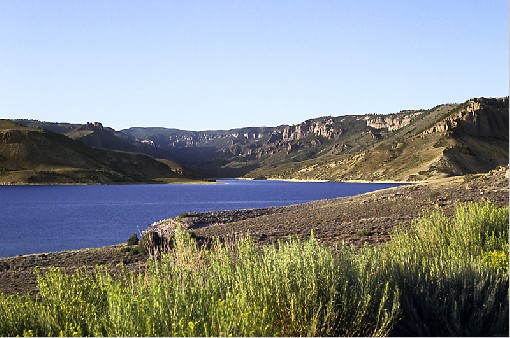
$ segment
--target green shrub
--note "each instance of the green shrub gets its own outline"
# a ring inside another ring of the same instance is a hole
[[[401,292],[402,320],[396,324],[394,335],[456,336],[471,335],[477,336],[508,334],[508,272],[503,269],[496,269],[486,264],[487,252],[494,250],[508,250],[508,207],[498,208],[491,204],[465,204],[459,207],[452,218],[440,212],[436,212],[415,222],[411,229],[406,231],[397,231],[382,252],[379,261],[388,261],[387,271],[394,284]]]
[[[127,242],[127,245],[131,246],[138,245],[139,241],[138,237],[136,233],[133,233],[129,238]]]
[[[484,252],[482,257],[485,262],[490,266],[494,267],[494,268],[503,270],[508,272],[509,266],[509,257],[508,250],[490,250],[492,251],[488,251]]]
[[[373,235],[373,231],[371,229],[367,228],[363,229],[361,229],[356,232],[356,234],[358,237],[362,237],[369,236]]]
[[[323,247],[312,237],[307,241],[292,240],[259,248],[248,238],[232,243],[223,244],[217,241],[206,248],[200,248],[190,233],[178,228],[165,246],[158,246],[158,260],[149,260],[146,273],[137,273],[124,270],[114,276],[101,266],[90,272],[80,270],[70,276],[54,268],[38,275],[39,296],[35,300],[27,296],[6,296],[0,293],[0,336],[26,335],[193,336],[364,336],[409,335],[415,336],[508,335],[508,272],[503,263],[508,261],[508,208],[497,208],[489,204],[461,206],[452,218],[437,212],[415,222],[408,231],[397,230],[388,244],[377,247],[366,246],[358,251],[345,246],[330,250]],[[163,241],[158,237],[150,237],[148,242]]]

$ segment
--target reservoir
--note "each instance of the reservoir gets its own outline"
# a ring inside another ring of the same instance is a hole
[[[262,181],[240,180],[218,180],[218,184],[158,184],[136,185],[103,185],[59,186],[55,185],[43,186],[0,186],[0,257],[103,246],[124,242],[134,233],[139,235],[150,224],[159,220],[174,217],[184,212],[229,210],[291,205],[324,199],[355,195],[371,191],[397,186],[397,183],[361,183]]]

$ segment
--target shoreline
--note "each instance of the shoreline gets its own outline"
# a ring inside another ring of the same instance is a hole
[[[429,183],[431,180],[411,181],[384,180],[330,180],[312,179],[282,178],[272,178],[260,179],[245,177],[240,177],[238,178],[232,178],[238,180],[249,180],[274,181],[295,182],[299,182],[308,183],[306,182],[315,183],[371,183],[378,184],[376,183],[391,184],[410,184]]]
[[[467,177],[455,177],[425,184],[409,184],[379,190],[353,196],[326,199],[289,206],[243,210],[188,213],[168,220],[177,220],[203,242],[215,237],[221,239],[241,238],[249,234],[257,245],[272,245],[290,238],[308,239],[312,230],[316,239],[324,246],[333,246],[343,243],[357,248],[367,245],[380,245],[390,240],[391,233],[395,227],[407,228],[418,216],[439,210],[450,216],[460,204],[471,202],[485,202],[489,201],[497,206],[508,206],[509,193],[508,188],[508,170],[501,170]],[[134,271],[144,271],[148,256],[139,252],[125,242],[109,246],[28,254],[5,257],[0,257],[0,291],[9,294],[29,292],[33,294],[37,293],[37,275],[33,269],[38,266],[43,272],[52,267],[58,267],[69,273],[77,269],[104,265],[116,272],[122,266]],[[154,230],[163,233],[171,230],[171,222],[167,222],[169,227],[164,229],[164,219],[160,228]]]
[[[80,182],[72,183],[54,183],[48,182],[44,183],[16,182],[0,182],[0,186],[97,186],[106,186],[110,185],[114,186],[129,185],[157,185],[188,184],[219,184],[219,182],[214,181],[186,179],[177,179],[179,180],[164,182],[165,181],[157,182],[128,182],[106,183],[99,183],[95,182],[89,183],[78,183]]]
[[[336,181],[320,180],[283,179],[274,179],[276,178],[265,179],[268,181],[277,181],[297,183],[299,182],[308,183],[360,183],[364,184],[368,183],[395,184],[400,184],[403,186],[408,186],[422,184],[432,184],[436,182],[444,182],[453,180],[463,176],[437,179],[430,181],[418,181],[414,182],[396,181],[379,181],[357,180]],[[346,196],[329,199],[323,199],[317,200],[285,206],[275,206],[263,208],[239,209],[225,210],[209,212],[190,212],[202,215],[207,215],[213,213],[218,213],[225,214],[248,211],[276,209],[280,208],[305,206],[312,203],[325,202],[340,198],[355,198],[366,195],[382,192],[385,192],[400,188],[397,186],[395,187],[389,187],[351,196]],[[125,242],[121,242],[113,244],[97,247],[89,247],[74,249],[32,253],[24,254],[19,254],[12,256],[0,256],[0,260],[2,259],[43,255],[54,254],[62,254],[75,252],[95,250],[107,248],[121,247],[125,246]],[[195,183],[193,182],[154,183],[131,183],[109,184],[57,184],[27,184],[25,185],[44,186],[75,186],[98,185],[126,185],[149,184],[223,184],[225,183],[214,181],[215,182],[199,181]],[[222,178],[217,180],[225,179],[254,181],[258,179],[250,178]],[[162,223],[169,219],[163,219],[147,225],[147,229],[153,224]],[[23,183],[18,186],[23,186]]]
[[[80,252],[110,248],[123,247],[125,246],[125,241],[113,244],[99,247],[89,247],[74,249],[52,251],[21,254],[10,256],[0,256],[0,262],[2,259],[19,258],[23,258],[39,256],[53,255],[79,253]],[[332,199],[321,199],[312,201],[284,206],[275,206],[263,208],[240,209],[226,210],[207,212],[195,212],[198,214],[203,215],[207,215],[214,213],[228,214],[249,211],[277,209],[279,208],[304,206],[311,203],[324,202],[331,200]],[[307,183],[352,183],[345,181],[311,180],[287,179],[267,179],[267,181],[279,181],[296,183],[300,182]],[[148,184],[146,183],[128,183],[126,184],[29,184],[27,185],[48,186],[67,186],[106,185],[125,185]],[[202,181],[195,183],[182,182],[170,183],[148,183],[151,184],[223,184],[225,183],[215,181],[213,182]],[[337,197],[340,198],[356,197],[377,192],[382,192],[399,187],[389,187],[351,196]],[[169,219],[163,219],[147,225],[148,230],[152,224],[162,223]],[[235,180],[247,180],[251,181],[256,179],[250,178],[231,178]],[[353,183],[396,183],[394,182],[351,182]],[[24,186],[22,184],[18,186]]]
[[[330,180],[308,179],[293,179],[295,178],[287,179],[283,179],[269,178],[266,180],[274,180],[290,182],[308,182],[313,183],[317,182],[319,183],[323,182],[336,183],[371,183],[376,184],[380,183],[385,184],[408,184],[423,183],[427,183],[430,181],[412,181],[414,182],[404,181],[382,180],[381,181],[377,180],[372,181],[370,180]]]
[[[362,197],[366,195],[389,192],[402,186],[412,186],[427,185],[432,186],[445,184],[449,182],[462,181],[463,176],[451,176],[453,177],[442,178],[426,181],[415,181],[411,182],[399,181],[379,181],[357,180],[336,181],[320,180],[281,179],[266,179],[270,181],[297,182],[312,183],[348,183],[399,184],[401,186],[388,187],[352,196],[346,196],[330,199],[323,199],[317,200],[285,206],[275,206],[263,208],[239,209],[225,210],[210,212],[189,212],[192,214],[207,215],[213,213],[227,214],[248,211],[276,209],[290,207],[299,207],[314,203],[327,202],[335,199],[350,198],[355,198]],[[74,249],[22,254],[18,254],[11,256],[0,256],[0,260],[8,258],[43,255],[83,251],[124,246],[125,242],[120,242],[109,245],[96,247],[87,247]],[[148,184],[223,184],[225,183],[214,181],[215,182],[201,181],[196,182],[152,183],[138,183],[116,184],[28,184],[26,185],[49,186],[74,186],[97,185],[125,185]],[[230,178],[234,180],[245,180],[252,181],[257,179],[251,178]],[[161,223],[169,219],[165,219],[151,223],[154,224]],[[151,224],[147,224],[147,231]],[[0,186],[5,185],[0,183]]]

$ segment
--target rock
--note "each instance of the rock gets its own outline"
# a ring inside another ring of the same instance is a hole
[[[423,112],[418,112],[413,114],[400,116],[396,114],[386,115],[388,116],[382,116],[374,118],[370,118],[369,116],[365,117],[367,126],[376,129],[388,129],[388,131],[394,131],[404,127],[410,124],[416,117]]]
[[[335,130],[333,124],[334,123],[332,119],[323,119],[316,121],[308,120],[300,124],[296,125],[287,126],[283,128],[282,135],[282,139],[288,141],[299,140],[311,135],[322,137],[329,139],[333,138],[337,132]],[[342,133],[340,130],[338,134]]]
[[[425,134],[440,133],[449,131],[456,132],[461,132],[471,136],[480,137],[490,137],[504,139],[508,139],[508,126],[509,122],[508,109],[509,102],[508,97],[495,99],[479,98],[469,100],[457,111],[453,113],[423,133]]]

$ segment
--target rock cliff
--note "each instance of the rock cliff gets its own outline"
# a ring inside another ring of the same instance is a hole
[[[288,126],[283,127],[283,130],[281,131],[283,140],[288,141],[299,140],[311,136],[323,137],[329,139],[333,138],[337,135],[341,133],[341,130],[335,130],[333,121],[330,117],[329,119],[308,120],[300,124]]]
[[[389,131],[394,131],[402,128],[408,125],[418,116],[423,112],[412,112],[409,114],[402,112],[399,114],[392,114],[385,116],[381,116],[373,118],[367,115],[365,118],[367,126],[376,129],[386,129]]]
[[[508,97],[504,98],[475,98],[468,101],[462,105],[450,115],[424,132],[426,134],[437,133],[441,133],[449,131],[465,134],[478,137],[502,138],[508,140],[508,126],[509,122],[508,109],[509,104]]]

